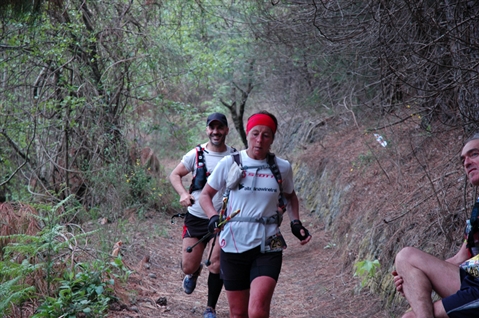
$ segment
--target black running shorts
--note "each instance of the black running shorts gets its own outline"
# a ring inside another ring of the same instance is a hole
[[[478,317],[479,307],[479,278],[476,278],[468,274],[462,269],[460,269],[461,284],[461,288],[457,293],[442,299],[443,304],[447,315],[451,318],[467,318]]]
[[[243,253],[226,253],[222,249],[220,259],[221,269],[220,273],[224,283],[225,290],[234,291],[250,289],[250,284],[256,277],[267,276],[272,278],[277,281],[281,270],[282,262],[282,252],[261,253],[259,246]]]
[[[182,238],[188,238],[186,237],[196,238],[200,239],[210,232],[208,232],[208,226],[209,220],[200,218],[193,215],[188,212],[185,216],[183,228]],[[210,239],[214,237],[214,235],[212,235],[203,241],[206,246]]]

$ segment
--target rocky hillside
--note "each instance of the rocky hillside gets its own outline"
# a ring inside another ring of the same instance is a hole
[[[404,246],[414,246],[444,258],[454,254],[460,245],[463,226],[473,200],[473,191],[467,184],[459,159],[459,153],[465,137],[461,131],[446,131],[430,133],[422,129],[412,120],[367,133],[365,127],[342,128],[332,124],[318,125],[312,129],[302,128],[309,133],[295,142],[291,140],[285,154],[294,164],[297,191],[307,209],[325,224],[338,251],[344,269],[354,274],[354,264],[366,260],[379,260],[381,270],[367,283],[370,290],[387,300],[389,306],[403,302],[394,292],[391,273],[396,253]],[[379,143],[374,133],[379,134],[388,145]],[[310,121],[304,121],[303,126],[311,126]]]

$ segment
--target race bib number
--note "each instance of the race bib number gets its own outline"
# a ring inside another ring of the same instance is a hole
[[[281,233],[278,233],[274,235],[267,238],[265,242],[265,246],[264,251],[265,253],[272,252],[279,252],[286,248],[287,246],[285,241]]]

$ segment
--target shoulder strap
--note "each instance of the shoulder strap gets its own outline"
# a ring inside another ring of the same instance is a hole
[[[267,162],[268,166],[272,172],[279,186],[280,193],[278,199],[278,206],[283,210],[283,214],[286,210],[286,207],[284,195],[283,191],[282,180],[281,174],[278,166],[277,166],[275,157],[274,153],[268,153],[267,158]],[[247,167],[242,167],[241,157],[239,152],[234,152],[232,156],[234,160],[242,170],[249,168]]]
[[[284,213],[286,210],[285,200],[284,197],[281,174],[278,166],[277,166],[274,153],[268,153],[267,160],[269,166],[275,178],[278,183],[280,191],[280,194],[278,200],[278,204],[281,209],[282,209]]]
[[[239,167],[242,167],[242,164],[240,154],[239,152],[236,152],[232,153],[232,156],[235,162],[236,162]]]
[[[204,150],[201,145],[202,144],[199,144],[195,147],[196,151],[196,164],[197,168],[201,166],[205,165]],[[202,163],[201,165],[199,164]]]
[[[196,150],[196,170],[192,178],[190,188],[189,186],[189,191],[190,195],[193,191],[204,189],[203,188],[206,182],[206,180],[209,174],[206,168],[206,164],[204,156],[204,150],[199,143],[195,148]]]

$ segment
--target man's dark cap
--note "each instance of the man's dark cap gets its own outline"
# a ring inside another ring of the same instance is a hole
[[[228,125],[227,119],[225,115],[221,113],[213,113],[209,115],[207,119],[207,126],[208,126],[214,121],[218,121],[225,126],[229,126]]]

